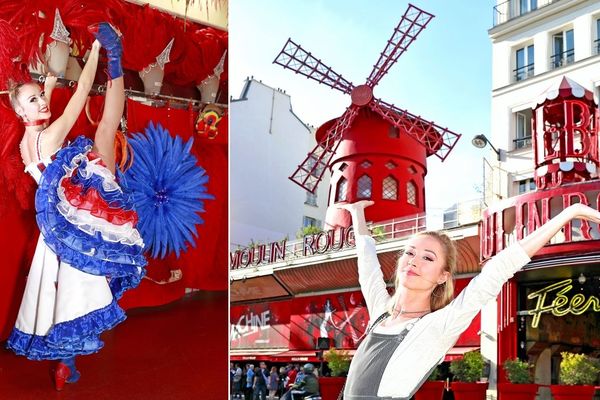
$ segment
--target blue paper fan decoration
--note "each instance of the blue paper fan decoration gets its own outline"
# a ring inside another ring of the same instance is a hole
[[[179,136],[172,137],[159,123],[155,126],[151,121],[143,133],[136,133],[129,140],[133,153],[133,164],[125,173],[120,175],[122,188],[131,194],[139,217],[138,228],[144,240],[146,252],[154,258],[162,258],[174,251],[178,258],[181,251],[185,251],[188,245],[195,247],[195,239],[198,235],[196,225],[204,222],[198,214],[204,211],[203,200],[215,198],[206,192],[206,185],[209,179],[204,169],[197,165],[197,158],[189,152],[193,143],[192,137],[185,144]]]

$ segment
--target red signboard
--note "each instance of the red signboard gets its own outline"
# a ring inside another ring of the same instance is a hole
[[[369,318],[361,291],[338,293],[292,299],[290,322],[290,349],[317,349],[318,338],[329,338],[330,346],[338,348],[355,348],[359,339],[365,333]]]
[[[342,293],[332,293],[323,295],[302,297],[282,301],[263,303],[257,303],[231,307],[231,349],[248,349],[283,348],[291,350],[317,350],[319,338],[328,338],[330,347],[350,349],[356,348],[367,327],[369,317],[361,291],[353,291]],[[473,322],[457,342],[456,346],[479,346],[480,341],[477,333],[480,328],[480,318],[478,314]],[[459,293],[471,279],[458,279],[456,283],[455,293]]]
[[[230,313],[231,327],[230,331],[231,349],[250,349],[273,348],[288,348],[290,333],[290,305],[289,301],[280,301],[282,302],[262,303],[256,303],[247,305],[231,307]]]

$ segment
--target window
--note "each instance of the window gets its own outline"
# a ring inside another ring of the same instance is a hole
[[[551,57],[552,67],[553,69],[558,68],[562,66],[570,64],[574,62],[574,38],[573,29],[557,33],[552,36],[553,56]]]
[[[525,179],[520,181],[518,181],[518,194],[523,194],[529,192],[535,191],[536,187],[534,179],[530,178],[529,179]]]
[[[314,227],[321,228],[321,221],[318,220],[314,218],[306,216],[303,216],[303,227],[307,227],[311,226]]]
[[[399,129],[395,126],[390,124],[388,132],[388,137],[393,138],[399,138]]]
[[[317,206],[317,195],[307,191],[306,193],[306,197],[305,204],[312,206]]]
[[[594,41],[593,50],[593,54],[597,55],[600,54],[600,19],[599,17],[596,21],[596,40]]]
[[[364,160],[360,165],[361,167],[366,169],[370,167],[371,165],[372,167],[372,163],[370,161],[366,160]]]
[[[360,199],[370,199],[372,195],[372,179],[367,175],[363,175],[358,179],[357,192],[357,198]]]
[[[382,199],[394,200],[397,200],[398,184],[397,180],[392,176],[388,176],[383,181]]]
[[[519,0],[520,14],[521,15],[525,14],[534,10],[537,9],[537,0]]]
[[[416,174],[417,170],[412,166],[411,166],[408,168],[408,172],[412,174]]]
[[[397,164],[392,161],[388,161],[385,165],[387,169],[395,169],[397,166]]]
[[[407,192],[407,203],[417,206],[417,200],[416,185],[411,181],[407,183],[407,188],[406,186]]]
[[[515,149],[523,149],[531,147],[531,140],[532,132],[531,134],[532,124],[532,113],[531,109],[527,109],[515,113],[516,123],[516,130],[514,144],[515,142]]]
[[[534,45],[530,45],[516,50],[515,58],[516,60],[516,68],[514,71],[515,81],[520,81],[528,78],[534,75]]]
[[[346,201],[347,199],[347,180],[343,177],[341,177],[336,186],[336,197],[335,201],[337,202]]]

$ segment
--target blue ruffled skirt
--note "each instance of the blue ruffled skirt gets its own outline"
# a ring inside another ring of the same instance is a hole
[[[35,360],[48,359],[60,359],[97,352],[104,345],[98,336],[127,318],[117,302],[126,290],[137,286],[145,273],[146,260],[143,255],[143,241],[136,228],[137,218],[131,199],[121,191],[113,176],[91,152],[92,141],[84,137],[80,137],[30,172],[39,185],[36,194],[36,216],[40,234],[15,327],[8,340],[8,347],[18,354]]]

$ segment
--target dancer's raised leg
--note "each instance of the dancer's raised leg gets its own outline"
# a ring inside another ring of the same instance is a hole
[[[108,59],[108,69],[109,81],[107,84],[107,88],[103,113],[95,135],[95,151],[99,153],[103,161],[111,172],[115,173],[115,158],[114,145],[115,135],[120,123],[123,114],[125,97],[123,73],[121,65],[122,46],[119,34],[114,29],[109,23],[102,23],[89,28],[106,51]]]

